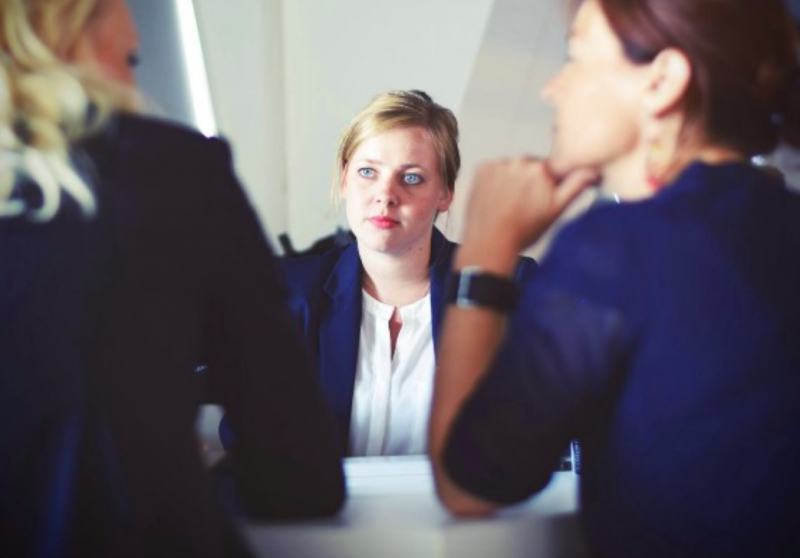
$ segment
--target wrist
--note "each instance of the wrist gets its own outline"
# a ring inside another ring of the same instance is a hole
[[[446,297],[446,302],[464,308],[483,308],[497,312],[504,313],[511,311],[515,307],[519,294],[519,287],[513,279],[507,276],[488,272],[484,269],[472,266],[465,266],[451,276],[449,288]]]
[[[473,240],[466,240],[458,250],[454,259],[454,270],[458,271],[465,267],[477,267],[489,273],[509,277],[513,276],[519,255],[516,247],[502,243]]]

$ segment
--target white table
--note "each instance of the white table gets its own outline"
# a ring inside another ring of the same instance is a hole
[[[577,479],[571,472],[556,472],[548,487],[528,502],[504,510],[491,519],[461,520],[451,517],[440,505],[435,497],[429,463],[422,457],[347,459],[345,465],[349,494],[346,506],[340,515],[333,519],[303,522],[247,524],[244,528],[245,534],[259,555],[281,558],[425,558],[431,557],[486,558],[538,557],[579,558],[588,555],[578,526]]]

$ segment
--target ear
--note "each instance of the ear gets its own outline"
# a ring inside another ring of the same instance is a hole
[[[454,196],[454,192],[448,188],[446,186],[439,200],[437,207],[437,212],[441,213],[448,210],[452,202]]]
[[[96,49],[91,32],[92,28],[89,26],[84,33],[80,34],[68,48],[63,45],[56,45],[54,49],[55,53],[66,62],[80,66],[85,65],[89,66],[97,64]]]
[[[651,117],[662,117],[680,105],[688,90],[693,73],[691,63],[686,53],[674,48],[668,48],[661,51],[650,64],[647,85],[643,100],[644,109]]]

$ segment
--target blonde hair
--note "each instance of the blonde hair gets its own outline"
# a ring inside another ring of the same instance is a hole
[[[456,118],[450,110],[434,102],[430,96],[419,90],[391,91],[377,96],[359,113],[353,119],[340,138],[335,164],[332,197],[337,200],[343,174],[352,155],[364,141],[381,133],[395,129],[409,127],[419,127],[426,130],[438,155],[439,169],[440,176],[450,192],[454,191],[455,183],[461,164],[458,142],[458,126]]]
[[[3,0],[0,4],[0,156],[0,217],[23,214],[36,221],[47,221],[55,215],[60,207],[62,194],[67,194],[76,202],[85,216],[92,216],[96,210],[96,201],[90,186],[75,168],[70,156],[70,145],[100,128],[114,109],[135,110],[138,104],[135,94],[118,85],[113,84],[90,70],[78,68],[66,63],[101,0]],[[22,200],[15,200],[11,196],[15,186],[22,181],[34,185],[41,191],[42,205],[35,209],[27,208]]]

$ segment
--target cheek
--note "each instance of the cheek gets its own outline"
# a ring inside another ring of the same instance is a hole
[[[605,157],[612,157],[622,154],[635,146],[638,135],[637,119],[626,107],[609,103],[603,106],[598,106],[598,111],[602,111],[602,116],[586,122],[579,140],[587,149],[591,148],[599,154]]]
[[[343,200],[345,204],[345,211],[346,219],[351,230],[356,228],[356,226],[360,220],[358,217],[359,212],[356,208],[354,203],[352,197]]]
[[[419,203],[414,204],[413,213],[419,223],[426,226],[434,221],[438,213],[447,209],[442,209],[440,208],[446,205],[442,200],[441,195],[437,193],[438,194],[431,195],[424,200],[420,200]]]
[[[102,55],[99,59],[100,64],[109,77],[115,80],[123,83],[127,85],[133,85],[134,81],[134,74],[127,61],[127,54],[120,53],[118,56]]]
[[[122,37],[114,34],[113,29],[99,27],[89,34],[77,44],[72,57],[73,61],[79,64],[86,64],[99,67],[100,71],[108,78],[129,85],[133,85],[133,73],[128,63],[128,56],[134,49],[129,42]]]
[[[581,166],[599,166],[625,154],[636,147],[638,135],[637,97],[631,94],[631,89],[625,82],[615,82],[606,76],[595,76],[581,82],[585,86],[580,88],[576,82],[564,93],[563,103],[559,107],[559,123],[553,157],[555,170],[558,174],[567,172]]]
[[[341,191],[341,198],[344,205],[347,218],[352,228],[354,224],[360,221],[367,209],[368,202],[364,193],[357,188],[355,184],[348,183],[348,186]]]
[[[437,204],[437,209],[436,207],[437,212],[443,212],[448,211],[451,204],[453,195],[452,192],[447,191],[439,200]]]
[[[596,124],[590,128],[591,135],[609,151],[611,155],[616,154],[620,155],[635,147],[639,133],[639,127],[640,117],[638,108],[640,99],[634,92],[633,85],[622,80],[614,83],[610,82],[606,83],[605,94],[598,97],[600,102],[597,108]]]

